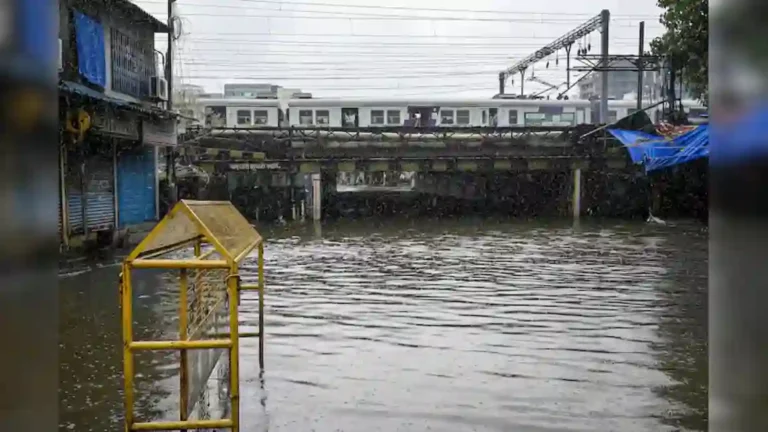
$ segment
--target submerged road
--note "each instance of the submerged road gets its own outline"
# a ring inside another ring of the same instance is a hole
[[[241,341],[241,411],[244,431],[551,431],[702,431],[706,429],[707,391],[706,306],[707,290],[707,237],[698,226],[652,226],[644,224],[589,223],[503,222],[468,218],[455,221],[338,221],[319,227],[310,224],[266,230],[267,311],[266,372],[259,377],[257,339]],[[61,278],[61,431],[120,431],[122,387],[117,267],[104,267]],[[153,353],[138,358],[142,418],[171,419],[176,416],[178,357]],[[155,273],[137,280],[137,333],[145,337],[167,337],[174,327],[175,302],[164,288],[167,277]],[[243,295],[241,324],[244,331],[256,328],[256,296],[250,293]]]

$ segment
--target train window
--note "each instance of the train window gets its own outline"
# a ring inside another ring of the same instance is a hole
[[[554,121],[560,125],[566,126],[569,125],[575,125],[575,113],[563,113],[559,115],[559,121]]]
[[[400,123],[400,111],[398,110],[388,110],[387,113],[387,124],[394,125],[399,125]]]
[[[450,125],[454,124],[454,111],[452,110],[441,110],[440,113],[441,116],[440,121],[441,124],[445,124]]]
[[[267,125],[268,123],[268,112],[265,110],[255,110],[253,111],[254,119],[254,124],[257,125]]]
[[[456,113],[456,120],[457,124],[462,125],[466,125],[470,124],[470,114],[469,110],[457,110]]]
[[[384,110],[371,110],[371,124],[376,125],[381,125],[385,124],[385,119]]]
[[[240,125],[251,125],[251,111],[249,110],[237,110],[237,124]]]
[[[483,125],[487,124],[488,120],[487,118],[487,114],[488,114],[486,110],[483,110],[482,113],[482,123]]]
[[[618,119],[618,115],[616,110],[609,110],[608,113],[608,123],[613,123],[617,121]]]
[[[508,117],[508,122],[510,126],[513,126],[518,124],[518,111],[513,109],[512,108],[509,112]]]
[[[329,110],[318,110],[315,112],[316,122],[319,125],[328,125],[330,122],[330,117]]]
[[[546,113],[530,112],[526,112],[524,115],[524,122],[525,126],[543,126],[547,119],[548,115]]]
[[[302,125],[313,125],[313,114],[311,110],[300,110],[299,113],[299,124]]]

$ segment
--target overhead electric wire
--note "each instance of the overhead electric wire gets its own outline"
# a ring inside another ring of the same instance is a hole
[[[332,16],[300,15],[274,15],[252,14],[221,14],[190,12],[184,12],[184,16],[218,17],[225,18],[248,18],[271,19],[295,19],[328,20],[371,21],[423,21],[484,22],[550,24],[570,24],[580,22],[582,19],[570,18],[555,19],[551,18],[506,18],[456,17],[421,16],[409,15],[390,15],[355,13],[347,13],[341,14],[337,12],[324,11],[287,10],[262,8],[252,11],[293,12],[306,13]],[[613,27],[628,27],[619,25],[612,21]],[[645,27],[653,27],[651,24]]]
[[[368,41],[362,42],[313,41],[292,41],[270,40],[258,40],[248,39],[248,43],[263,43],[266,45],[288,45],[311,46],[344,47],[387,47],[410,48],[424,48],[441,47],[452,48],[456,47],[501,48],[507,49],[511,47],[540,47],[541,43],[522,43],[518,42],[508,43],[484,43],[480,42],[466,43],[459,43],[447,41],[444,43],[427,43],[391,42],[372,42]],[[243,44],[244,40],[227,39],[203,38],[192,37],[188,40],[196,44],[199,43],[210,44],[208,43],[223,44]],[[636,44],[625,43],[620,46],[631,46],[636,47]]]
[[[201,32],[195,32],[194,36],[254,36],[287,37],[346,37],[385,38],[398,38],[409,39],[418,38],[441,39],[502,39],[549,40],[557,38],[559,35],[547,36],[519,36],[497,35],[464,35],[416,34],[370,34],[348,33],[286,33],[264,32],[255,33],[249,32],[217,32],[213,33]],[[638,37],[615,37],[611,36],[611,40],[629,40],[636,41]]]
[[[277,0],[229,0],[244,3],[278,4],[282,6],[295,5],[299,6],[336,7],[362,9],[393,10],[434,12],[479,13],[496,14],[535,15],[551,15],[588,17],[594,15],[590,13],[560,12],[515,11],[495,10],[458,9],[448,8],[432,8],[401,6],[381,5],[354,5],[337,3],[305,2],[300,2]],[[646,14],[614,14],[613,17],[636,18],[645,19],[660,18],[661,12],[657,15]],[[192,6],[205,6],[208,4],[188,2],[187,0],[181,0],[185,5]],[[136,3],[154,3],[166,5],[165,1],[158,1],[144,0]]]

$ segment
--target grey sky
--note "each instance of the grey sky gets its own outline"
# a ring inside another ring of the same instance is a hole
[[[221,91],[224,82],[260,82],[300,88],[319,97],[475,97],[489,97],[497,92],[499,71],[532,53],[606,8],[612,12],[610,33],[611,53],[637,53],[638,22],[646,20],[646,43],[663,32],[655,0],[587,0],[539,0],[534,2],[514,0],[422,0],[418,2],[358,0],[178,0],[178,11],[183,23],[183,36],[178,42],[176,70],[181,82],[202,85],[210,92]],[[562,51],[556,66],[556,56],[535,66],[533,72],[539,78],[553,84],[565,82],[565,55]],[[133,0],[161,20],[166,20],[166,0]],[[600,53],[600,34],[596,32],[584,40],[584,45],[591,44],[591,54]],[[526,92],[545,89],[540,83],[525,81]],[[519,89],[519,76],[515,76],[508,88]]]

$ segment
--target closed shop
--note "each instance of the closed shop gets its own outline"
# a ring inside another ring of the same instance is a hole
[[[84,207],[82,188],[82,180],[83,158],[78,149],[66,149],[66,155],[64,181],[69,235],[84,233],[83,214]]]
[[[156,199],[157,188],[156,155],[155,147],[137,145],[130,147],[120,148],[117,156],[118,188],[118,219],[120,228],[157,220]]]
[[[112,146],[103,145],[99,152],[94,152],[85,159],[85,180],[86,196],[85,211],[87,228],[88,232],[111,230],[115,227],[114,179],[114,160],[108,149]]]
[[[70,235],[83,234],[87,232],[103,231],[113,229],[115,223],[114,200],[114,165],[111,148],[111,143],[94,140],[90,142],[87,141],[77,148],[67,150],[64,180],[69,230]]]

